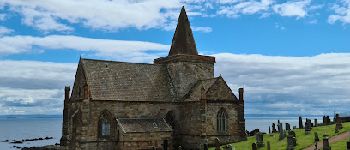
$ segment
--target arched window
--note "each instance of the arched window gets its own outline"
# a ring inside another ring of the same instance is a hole
[[[108,120],[106,118],[102,118],[101,121],[101,136],[104,137],[108,137],[110,134],[110,124]]]
[[[113,121],[114,118],[111,113],[107,111],[103,111],[100,116],[99,121],[99,130],[98,128],[99,133],[99,137],[103,139],[109,139],[114,137],[113,134],[114,136],[113,132],[115,131],[113,127],[114,127],[115,123]]]
[[[222,108],[222,110],[221,108],[217,115],[217,129],[219,133],[225,133],[227,132],[228,124],[227,114],[225,110],[225,109]]]

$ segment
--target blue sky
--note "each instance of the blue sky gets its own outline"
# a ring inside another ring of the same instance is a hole
[[[43,1],[29,0],[2,0],[0,6],[0,114],[60,114],[63,102],[63,86],[73,84],[76,65],[80,56],[90,58],[132,62],[142,62],[151,63],[154,58],[167,55],[181,6],[185,6],[189,17],[199,53],[216,57],[216,75],[222,75],[236,94],[239,87],[246,87],[246,113],[311,114],[331,114],[335,111],[340,113],[347,112],[345,105],[350,101],[350,41],[350,0],[336,0],[332,1],[320,0],[179,0],[89,0],[85,1],[69,0],[47,0]]]

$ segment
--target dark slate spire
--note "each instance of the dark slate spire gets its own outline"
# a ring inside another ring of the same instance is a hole
[[[172,41],[171,50],[170,48],[169,56],[180,54],[193,55],[198,55],[198,53],[196,47],[195,41],[193,37],[192,31],[190,27],[190,23],[189,21],[184,7],[182,7],[181,12],[178,19],[178,23]]]

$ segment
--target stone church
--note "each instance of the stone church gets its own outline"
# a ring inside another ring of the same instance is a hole
[[[171,150],[181,145],[184,149],[201,149],[205,146],[212,145],[219,140],[221,144],[246,140],[244,112],[244,88],[238,88],[238,99],[222,77],[214,77],[214,68],[215,58],[198,54],[188,18],[184,8],[182,8],[172,42],[168,56],[155,59],[153,64],[139,63],[132,63],[81,58],[77,67],[74,85],[70,94],[70,87],[65,87],[62,137],[60,142],[62,149],[88,149],[119,150],[156,149]]]

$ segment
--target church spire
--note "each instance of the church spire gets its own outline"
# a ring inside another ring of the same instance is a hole
[[[196,45],[195,41],[193,37],[192,31],[190,27],[190,23],[189,21],[184,7],[182,7],[181,12],[178,19],[178,23],[173,37],[172,42],[171,48],[169,52],[169,56],[180,54],[193,55],[198,55],[197,48],[196,50]]]

